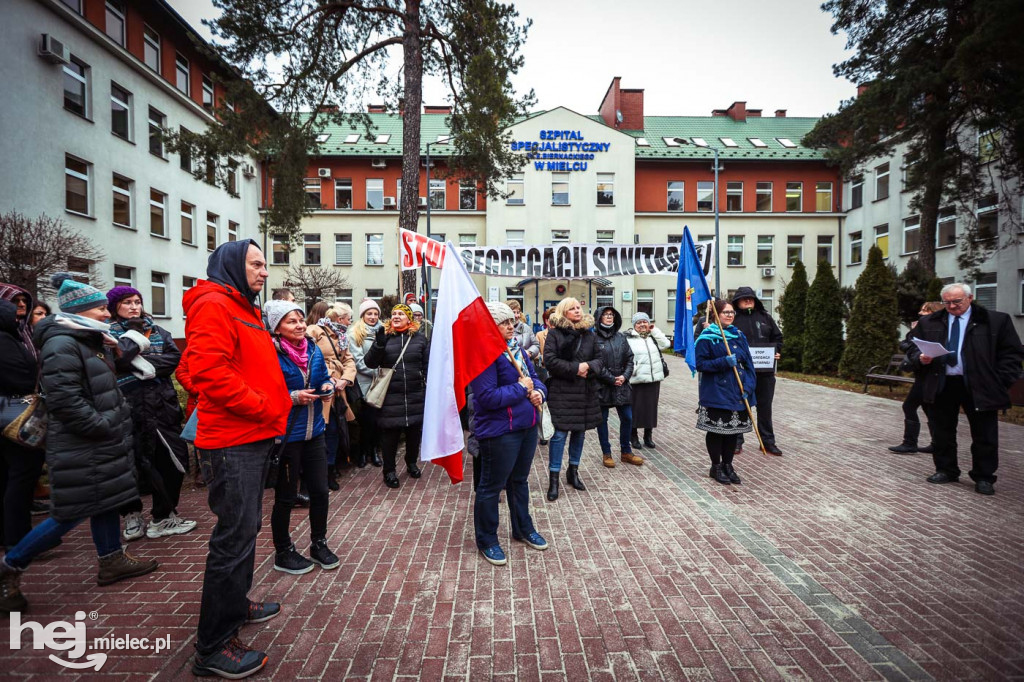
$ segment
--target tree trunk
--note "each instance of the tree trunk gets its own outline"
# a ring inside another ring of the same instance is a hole
[[[401,114],[403,122],[403,146],[402,189],[399,222],[400,227],[416,232],[419,215],[418,208],[420,165],[420,120],[422,105],[422,84],[423,60],[420,30],[420,10],[421,0],[405,0],[405,24],[403,40],[404,64],[404,97]],[[416,270],[402,272],[400,294],[411,293],[416,293]]]

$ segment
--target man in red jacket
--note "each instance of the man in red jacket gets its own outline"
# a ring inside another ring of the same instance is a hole
[[[255,241],[246,240],[222,244],[209,258],[207,276],[185,294],[182,304],[186,315],[187,361],[194,391],[198,394],[198,428],[195,442],[207,487],[209,504],[218,519],[209,543],[193,669],[193,674],[239,679],[261,670],[267,662],[266,654],[243,645],[237,637],[242,624],[269,620],[280,611],[279,603],[250,601],[247,595],[252,586],[256,539],[261,526],[263,487],[276,437],[285,433],[291,404],[284,379],[278,368],[276,353],[255,300],[268,278],[265,257]]]

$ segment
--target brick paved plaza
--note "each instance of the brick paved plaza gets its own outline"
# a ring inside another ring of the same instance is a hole
[[[518,679],[1024,679],[1024,427],[1001,424],[1002,460],[995,498],[978,496],[966,478],[959,485],[929,486],[930,456],[896,456],[885,450],[902,435],[902,416],[897,402],[780,379],[776,401],[777,431],[784,458],[763,457],[751,448],[735,461],[744,485],[723,487],[709,479],[702,434],[693,430],[696,384],[680,360],[671,357],[672,375],[663,387],[659,449],[644,467],[602,467],[595,432],[588,435],[582,474],[590,492],[565,491],[556,504],[546,503],[546,447],[539,452],[531,482],[533,519],[552,546],[544,553],[507,541],[507,527],[500,532],[510,563],[501,568],[483,562],[473,544],[470,483],[451,487],[440,468],[431,466],[419,482],[402,475],[402,489],[388,492],[375,468],[344,472],[341,492],[332,493],[329,541],[344,562],[339,570],[294,576],[274,572],[268,522],[260,536],[254,597],[283,601],[284,613],[273,621],[244,628],[241,637],[271,654],[263,679],[321,678]],[[100,674],[104,679],[188,679],[208,535],[212,524],[201,490],[184,496],[183,515],[200,520],[200,530],[182,537],[134,542],[132,552],[161,560],[158,573],[106,588],[95,587],[96,563],[87,527],[79,528],[31,568],[24,582],[33,621],[73,620],[76,611],[97,612],[97,620],[86,620],[89,639],[107,634],[171,638],[170,654],[112,651]],[[75,671],[61,669],[40,650],[11,651],[5,623],[0,676],[43,680],[74,677]],[[308,548],[308,525],[301,510],[296,515],[300,551]],[[970,468],[963,445],[960,465]]]

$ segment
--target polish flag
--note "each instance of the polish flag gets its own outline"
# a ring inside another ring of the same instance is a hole
[[[465,394],[467,385],[507,350],[507,344],[470,276],[453,243],[448,241],[437,292],[437,305],[431,341],[421,448],[421,460],[434,462],[446,470],[453,484],[463,481],[463,453],[464,441],[459,412],[465,406]]]

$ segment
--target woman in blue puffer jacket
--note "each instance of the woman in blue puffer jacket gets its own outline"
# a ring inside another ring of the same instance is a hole
[[[327,462],[324,433],[326,429],[322,406],[333,395],[334,387],[322,354],[315,342],[306,335],[306,326],[302,309],[293,302],[269,301],[264,308],[278,354],[278,358],[293,405],[288,421],[288,430],[280,459],[271,524],[276,553],[274,569],[285,573],[302,574],[311,571],[315,562],[325,569],[336,569],[341,561],[327,546],[326,539],[328,509]],[[301,477],[307,488],[310,500],[309,517],[311,532],[310,560],[298,553],[290,535],[290,515],[296,501]]]
[[[471,382],[474,405],[472,431],[479,443],[480,477],[474,505],[476,544],[486,560],[495,565],[505,565],[506,558],[497,538],[500,493],[504,488],[509,508],[513,539],[522,541],[534,549],[545,550],[548,543],[536,530],[529,512],[529,492],[528,479],[537,443],[538,409],[546,399],[546,389],[539,379],[526,351],[520,347],[514,333],[515,315],[507,304],[495,302],[487,304],[492,316],[508,344],[508,350]]]
[[[695,344],[696,368],[700,373],[698,417],[696,429],[706,431],[706,444],[711,461],[710,476],[722,484],[738,484],[742,481],[731,465],[738,435],[752,430],[752,424],[743,399],[748,399],[751,408],[755,405],[754,391],[756,378],[748,343],[742,331],[733,325],[735,310],[732,303],[716,298],[714,304],[720,324],[711,324],[701,332]],[[744,387],[741,391],[734,369],[738,371]]]

